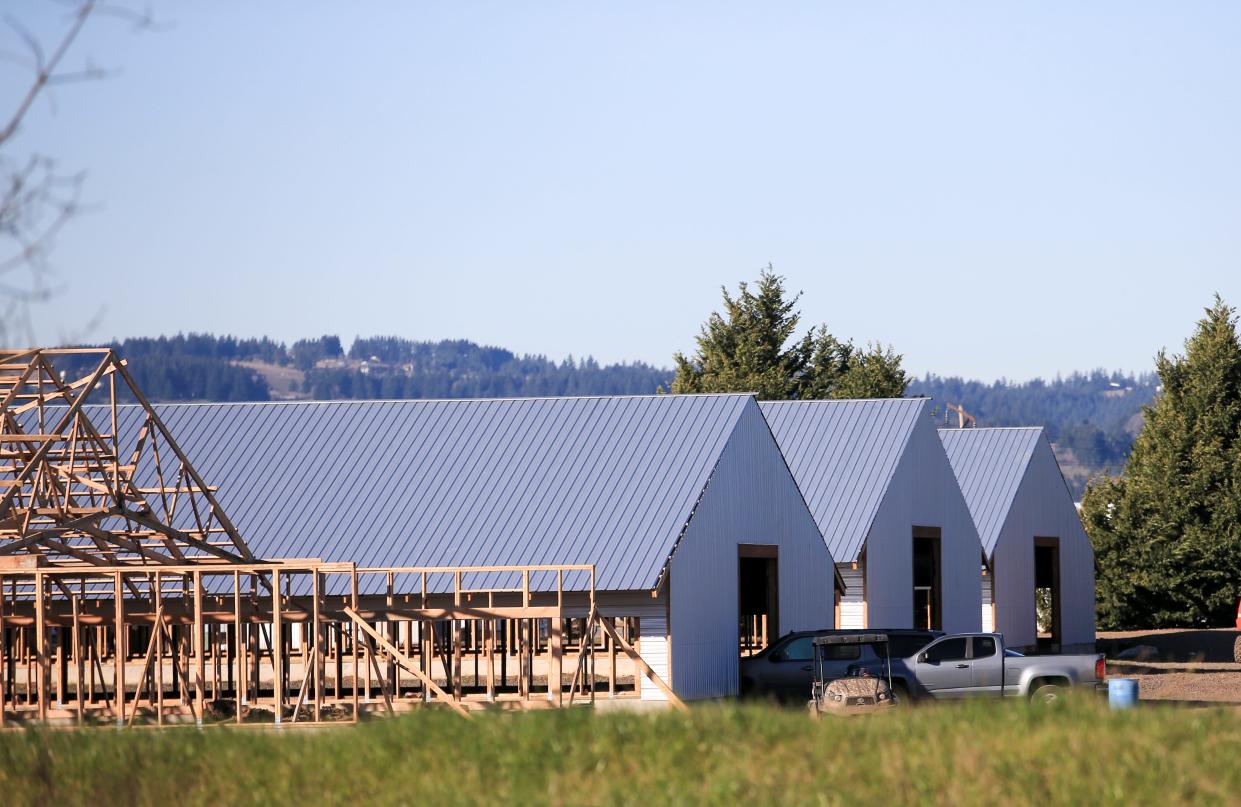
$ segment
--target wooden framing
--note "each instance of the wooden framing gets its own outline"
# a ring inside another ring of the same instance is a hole
[[[113,566],[130,565],[179,565],[190,561],[251,562],[256,560],[216,499],[213,488],[198,474],[133,380],[124,362],[108,349],[68,349],[0,350],[0,566],[32,559],[39,565]],[[121,395],[134,400],[141,409],[140,422],[121,428],[117,407]]]
[[[567,704],[596,697],[596,653],[607,654],[609,696],[618,696],[618,648],[629,663],[635,698],[640,674],[651,678],[674,705],[684,706],[637,653],[630,617],[598,615],[593,565],[358,568],[354,563],[257,559],[220,505],[213,488],[200,476],[114,352],[102,349],[0,350],[0,728],[42,721],[72,725],[173,723],[298,725],[441,704],[463,715],[485,704],[514,708],[566,705],[564,653],[573,654]],[[122,418],[118,405],[124,399],[138,404]]]
[[[638,698],[637,676],[648,676],[677,709],[684,705],[635,650],[627,617],[599,617],[592,565],[538,566],[357,568],[354,564],[284,561],[276,563],[0,569],[0,663],[0,712],[5,727],[41,720],[69,725],[198,723],[203,725],[263,722],[285,725],[356,719],[371,712],[395,713],[424,705],[444,705],[460,714],[492,704],[497,708],[528,708],[592,703],[601,687],[618,697],[616,657],[628,663]],[[63,655],[58,674],[51,662],[51,635],[71,637],[57,645]],[[596,655],[609,660],[607,675],[596,677]],[[388,593],[385,578],[409,581]],[[474,673],[467,673],[464,658],[475,658]],[[222,672],[208,681],[208,666]]]

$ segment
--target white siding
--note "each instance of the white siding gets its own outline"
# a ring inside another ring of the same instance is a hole
[[[992,576],[988,574],[982,574],[981,579],[982,611],[981,610],[982,626],[982,631],[989,633],[995,631],[994,622],[994,613],[992,595]]]
[[[981,628],[981,595],[978,579],[982,551],[978,534],[944,449],[930,418],[919,419],[867,537],[866,550],[867,628],[908,628],[913,626],[912,535],[914,526],[938,527],[941,531],[942,603],[943,629],[950,632],[977,631]]]
[[[667,620],[663,613],[640,618],[639,626],[640,646],[640,655],[657,675],[668,685],[671,679],[668,672],[669,664],[669,641],[667,633]],[[640,675],[642,700],[663,701],[667,698],[662,690],[645,675]]]
[[[1062,648],[1092,651],[1095,640],[1095,604],[1093,551],[1046,437],[1041,436],[1000,531],[994,552],[995,588],[997,630],[1005,635],[1006,641],[1012,647],[1032,646],[1036,643],[1034,597],[1034,539],[1038,537],[1059,538]]]
[[[862,629],[866,627],[866,612],[864,594],[864,563],[859,560],[857,569],[853,568],[853,564],[838,564],[837,568],[845,584],[845,591],[841,599],[840,622],[839,628],[850,629]]]
[[[716,698],[735,694],[738,686],[738,544],[778,545],[779,599],[779,632],[830,627],[834,620],[833,560],[756,403],[743,412],[672,560],[670,580],[671,612],[671,666],[673,690],[684,699]]]

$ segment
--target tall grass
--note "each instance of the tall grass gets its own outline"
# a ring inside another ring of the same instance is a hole
[[[1148,708],[1113,714],[1096,702],[1076,702],[1054,710],[1007,703],[917,708],[871,717],[811,720],[802,713],[757,706],[704,706],[688,714],[596,714],[585,710],[483,715],[469,723],[450,713],[432,712],[315,732],[226,729],[31,731],[0,735],[0,803],[11,805],[382,804],[806,804],[936,802],[967,804],[1241,804],[1241,714],[1235,710]]]

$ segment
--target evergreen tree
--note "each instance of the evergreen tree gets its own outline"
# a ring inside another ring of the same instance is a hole
[[[755,291],[751,291],[749,284],[742,282],[736,299],[723,287],[724,314],[712,313],[697,338],[698,354],[691,359],[678,352],[674,356],[676,375],[672,383],[673,393],[736,391],[752,391],[764,399],[795,398],[807,368],[812,348],[812,336],[808,334],[790,346],[786,346],[798,326],[800,315],[795,309],[800,293],[787,301],[783,278],[775,274],[770,267],[762,271]]]
[[[1230,622],[1241,588],[1241,344],[1238,340],[1235,311],[1218,296],[1185,345],[1185,355],[1171,357],[1161,350],[1156,361],[1163,392],[1145,411],[1145,421],[1120,478],[1095,479],[1084,497],[1082,515],[1095,548],[1099,623],[1103,628],[1166,627]]]
[[[903,397],[910,381],[902,368],[902,357],[890,348],[875,343],[866,350],[851,350],[845,370],[838,374],[836,383],[829,393],[831,398],[890,398]]]
[[[783,279],[768,265],[753,288],[743,281],[735,298],[723,287],[724,313],[713,312],[696,338],[698,349],[693,358],[677,352],[674,356],[676,374],[670,389],[675,393],[718,392],[754,392],[763,400],[882,397],[901,397],[909,383],[901,366],[901,356],[877,344],[863,351],[834,337],[824,325],[812,329],[799,338],[794,338],[801,318],[796,306],[801,293],[788,297]]]

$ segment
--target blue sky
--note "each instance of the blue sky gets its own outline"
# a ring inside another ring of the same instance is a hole
[[[1019,379],[1097,367],[1146,370],[1159,347],[1178,348],[1215,290],[1241,304],[1241,5],[1234,3],[422,3],[230,2],[153,4],[167,29],[136,34],[117,20],[93,20],[72,60],[121,68],[108,82],[62,87],[32,115],[11,153],[38,150],[87,175],[86,197],[96,208],[67,229],[54,256],[67,304],[99,313],[91,339],[196,330],[291,339],[324,333],[472,339],[528,352],[669,364],[673,350],[690,350],[699,324],[719,304],[719,286],[754,277],[769,261],[801,291],[806,322],[825,322],[839,336],[892,343],[913,372]],[[65,24],[60,5],[17,0],[9,12],[40,33]],[[41,338],[78,333],[57,306],[40,315]],[[18,88],[16,67],[2,64],[0,94],[7,104]]]

